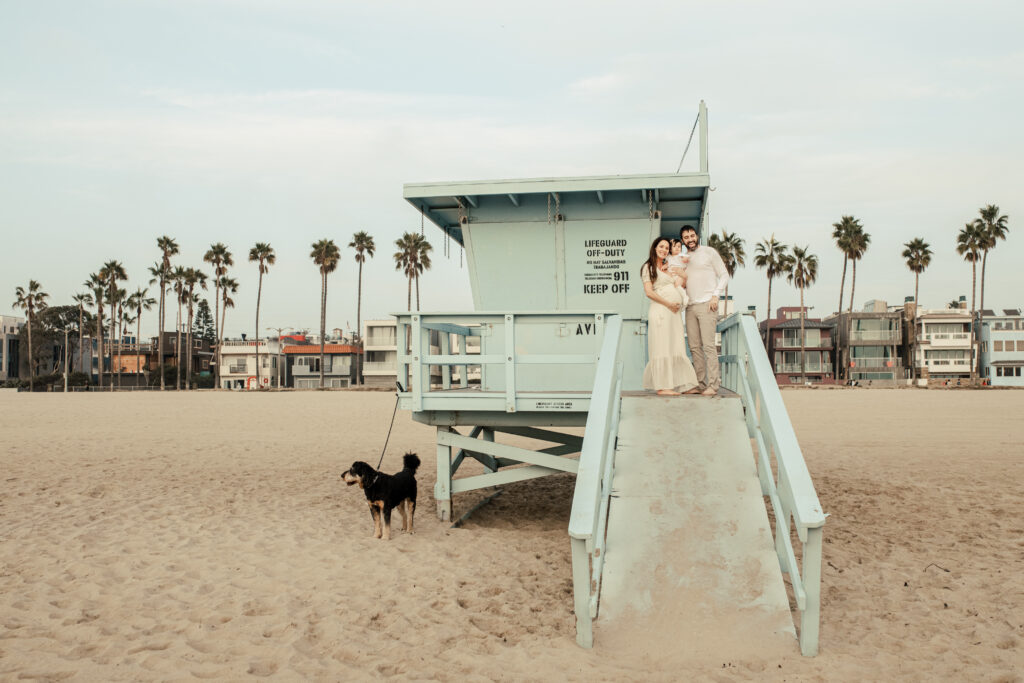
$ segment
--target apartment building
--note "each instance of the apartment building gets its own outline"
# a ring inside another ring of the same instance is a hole
[[[369,320],[363,321],[362,337],[364,354],[362,365],[363,383],[368,386],[394,387],[397,379],[397,358],[398,354],[397,335],[397,322],[394,318],[383,320]]]
[[[26,321],[20,316],[0,316],[0,381],[5,381],[9,379],[17,379],[19,375],[20,354],[19,349],[19,334]]]
[[[780,307],[775,318],[761,322],[759,326],[777,381],[781,385],[801,384],[805,381],[816,384],[836,384],[835,367],[834,323],[815,318],[803,319],[804,339],[800,337],[801,326],[800,307]]]
[[[963,308],[945,309],[920,309],[909,323],[905,344],[905,357],[915,370],[915,375],[923,380],[959,382],[970,379],[972,363],[975,359],[975,346],[972,340],[970,311]],[[916,337],[917,343],[915,353],[913,341]]]
[[[890,310],[885,301],[873,300],[865,304],[862,311],[834,314],[824,320],[835,325],[837,368],[838,380],[855,381],[863,384],[877,381],[894,382],[905,378],[906,374],[903,362],[903,308]]]
[[[220,351],[220,388],[242,390],[281,387],[283,379],[283,365],[281,361],[281,342],[277,339],[243,340],[225,340]],[[260,362],[259,380],[257,380],[257,353]]]
[[[1001,316],[990,310],[983,311],[983,324],[981,330],[981,352],[982,376],[991,386],[1024,387],[1024,319],[1021,309],[1004,309]]]

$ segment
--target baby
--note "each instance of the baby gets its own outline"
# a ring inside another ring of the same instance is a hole
[[[681,241],[673,238],[670,242],[670,255],[667,259],[668,272],[676,279],[685,281],[685,274],[689,258],[688,254],[683,253],[683,246]]]

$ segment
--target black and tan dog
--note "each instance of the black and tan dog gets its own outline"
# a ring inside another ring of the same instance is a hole
[[[374,522],[374,537],[390,541],[390,522],[392,509],[398,507],[403,519],[403,530],[413,534],[413,518],[416,505],[417,488],[415,473],[421,461],[414,453],[408,453],[403,458],[404,470],[393,475],[383,474],[363,461],[357,461],[345,472],[341,476],[347,485],[358,484],[364,491]]]

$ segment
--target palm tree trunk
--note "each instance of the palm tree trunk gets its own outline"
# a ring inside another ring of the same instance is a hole
[[[981,278],[980,297],[980,303],[978,317],[978,332],[979,344],[982,333],[984,316],[984,301],[985,289],[986,271],[987,255],[988,251],[986,249],[983,253]],[[980,352],[977,354],[976,371],[976,375],[981,378],[981,357]]]
[[[115,300],[116,293],[112,286],[110,297],[111,308],[110,325],[110,359],[111,371],[109,391],[114,391],[115,377],[114,372],[115,370],[114,351],[116,324],[117,314],[116,316],[117,307]]]
[[[770,305],[771,299],[772,279],[770,276],[768,279],[768,295],[766,315],[766,330],[768,326],[767,322],[771,317],[771,309]]]
[[[160,391],[166,391],[164,367],[165,359],[164,353],[165,349],[164,340],[165,316],[165,282],[162,276],[160,279],[160,290],[161,288],[159,307],[159,319],[158,354],[158,365],[160,377]]]
[[[800,336],[801,344],[801,370],[802,384],[806,384],[806,376],[805,353],[806,355],[805,344],[806,340],[805,335],[805,320],[804,297],[804,288],[800,287],[800,298],[801,314],[800,312],[801,328]]]
[[[416,293],[416,301],[417,305],[416,310],[419,311],[420,309],[420,300],[419,277],[419,273],[416,273],[415,277]]]
[[[177,391],[182,390],[183,385],[181,375],[182,356],[181,333],[182,310],[180,295],[178,301],[178,310],[176,320],[176,380],[175,387]]]
[[[973,387],[976,382],[975,354],[979,355],[976,348],[977,344],[977,335],[974,323],[975,312],[976,277],[976,262],[972,262],[972,292],[970,325],[971,337],[970,337],[972,346],[971,351],[971,358],[969,359],[970,367],[970,382]]]
[[[83,304],[80,304],[79,309],[80,309],[79,330],[79,344],[78,348],[77,353],[79,357],[79,366],[81,370],[82,357],[82,349],[84,341],[84,337],[83,322],[84,315]]]
[[[412,300],[412,275],[409,273],[408,278],[407,308],[409,312],[413,311],[412,310],[411,304]]]
[[[214,385],[215,389],[220,389],[220,346],[219,342],[220,334],[219,322],[220,314],[220,304],[219,281],[215,279],[215,314],[214,318],[215,326],[215,338],[218,342],[216,349],[216,356],[214,360],[214,372],[215,380]],[[217,276],[215,269],[215,277]]]
[[[186,390],[191,390],[192,362],[193,357],[192,348],[192,331],[193,309],[192,299],[190,293],[188,308],[188,317],[186,333],[187,361],[186,359],[187,369],[185,380],[185,386]]]
[[[917,322],[919,311],[919,274],[915,272],[915,292],[914,299],[913,336],[912,352],[911,365],[911,373],[914,380],[918,380],[920,373],[916,365],[916,355],[918,347],[918,339]]]
[[[320,389],[324,389],[325,385],[325,368],[324,364],[325,348],[325,330],[326,298],[327,284],[326,271],[322,270],[322,286],[321,309],[320,342],[320,354],[319,383]]]
[[[141,349],[141,314],[142,310],[141,305],[137,312],[137,316],[136,320],[137,324],[136,349],[136,364],[137,368],[136,371],[136,382],[138,385],[138,381],[142,372],[142,359],[143,355]]]
[[[118,370],[117,381],[118,388],[120,388],[122,352],[123,328],[123,311],[121,311],[119,305],[118,328],[117,363]]]
[[[259,313],[261,297],[262,281],[262,260],[260,263],[260,271],[258,283],[258,292],[256,314],[256,335],[255,339],[256,349],[256,369],[257,389],[260,389],[260,382],[261,378],[260,367],[259,338]]]
[[[362,335],[361,322],[361,289],[362,263],[360,261],[359,266],[357,297],[357,322],[356,335],[359,340],[359,344],[356,355],[356,384],[362,386],[362,361],[364,342]]]
[[[97,337],[97,346],[98,384],[99,389],[102,390],[103,386],[103,368],[104,364],[103,349],[103,314],[102,305],[98,305],[97,310],[97,319],[96,323]]]
[[[31,308],[29,308],[27,317],[28,321],[28,367],[29,373],[30,393],[34,391],[33,353],[32,336],[32,313]],[[31,291],[29,295],[31,297]]]
[[[219,370],[219,366],[223,359],[222,352],[223,341],[227,306],[225,301],[220,313],[221,317],[221,322],[218,340],[218,372]],[[227,297],[227,291],[226,288],[222,296],[226,299]],[[220,388],[219,383],[217,388]]]
[[[854,302],[855,283],[856,277],[856,265],[857,261],[856,259],[852,259],[851,291],[849,309],[849,313],[852,314]]]
[[[837,310],[838,313],[841,313],[842,307],[843,296],[845,285],[845,280],[848,258],[844,254],[844,260],[842,276],[841,281],[841,285],[839,297],[839,306]]]

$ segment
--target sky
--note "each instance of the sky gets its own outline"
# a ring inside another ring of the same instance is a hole
[[[808,248],[819,257],[818,281],[805,293],[814,317],[836,310],[843,259],[831,240],[832,224],[849,214],[859,219],[872,240],[857,273],[855,309],[874,298],[900,304],[915,283],[900,254],[904,242],[922,236],[935,253],[921,280],[921,306],[937,309],[971,289],[971,268],[955,252],[956,233],[987,203],[1009,216],[1010,236],[989,255],[986,308],[1024,307],[1022,245],[1024,121],[1024,6],[1014,2],[707,3],[517,2],[340,2],[321,0],[5,1],[0,28],[0,313],[12,312],[15,288],[37,279],[54,305],[68,304],[90,274],[113,258],[127,268],[129,291],[148,284],[148,267],[158,259],[157,236],[172,235],[182,248],[174,264],[199,267],[211,242],[224,242],[233,253],[240,289],[225,328],[229,338],[254,331],[258,272],[246,255],[256,242],[270,242],[278,258],[263,282],[260,327],[319,329],[320,275],[309,257],[312,242],[328,237],[343,247],[341,264],[328,283],[327,328],[352,329],[356,323],[357,268],[348,243],[356,230],[371,233],[378,249],[363,271],[363,319],[381,318],[406,308],[406,284],[393,262],[394,239],[419,227],[419,214],[401,198],[404,182],[675,172],[701,99],[709,109],[710,229],[734,232],[746,240],[747,262],[729,287],[739,306],[766,306],[767,280],[753,265],[754,244],[769,236]],[[427,223],[435,264],[421,279],[422,310],[471,310],[468,272],[459,266],[457,246],[446,259],[440,230]],[[776,280],[772,307],[798,304],[798,291]],[[156,311],[143,315],[143,336],[156,331]]]

